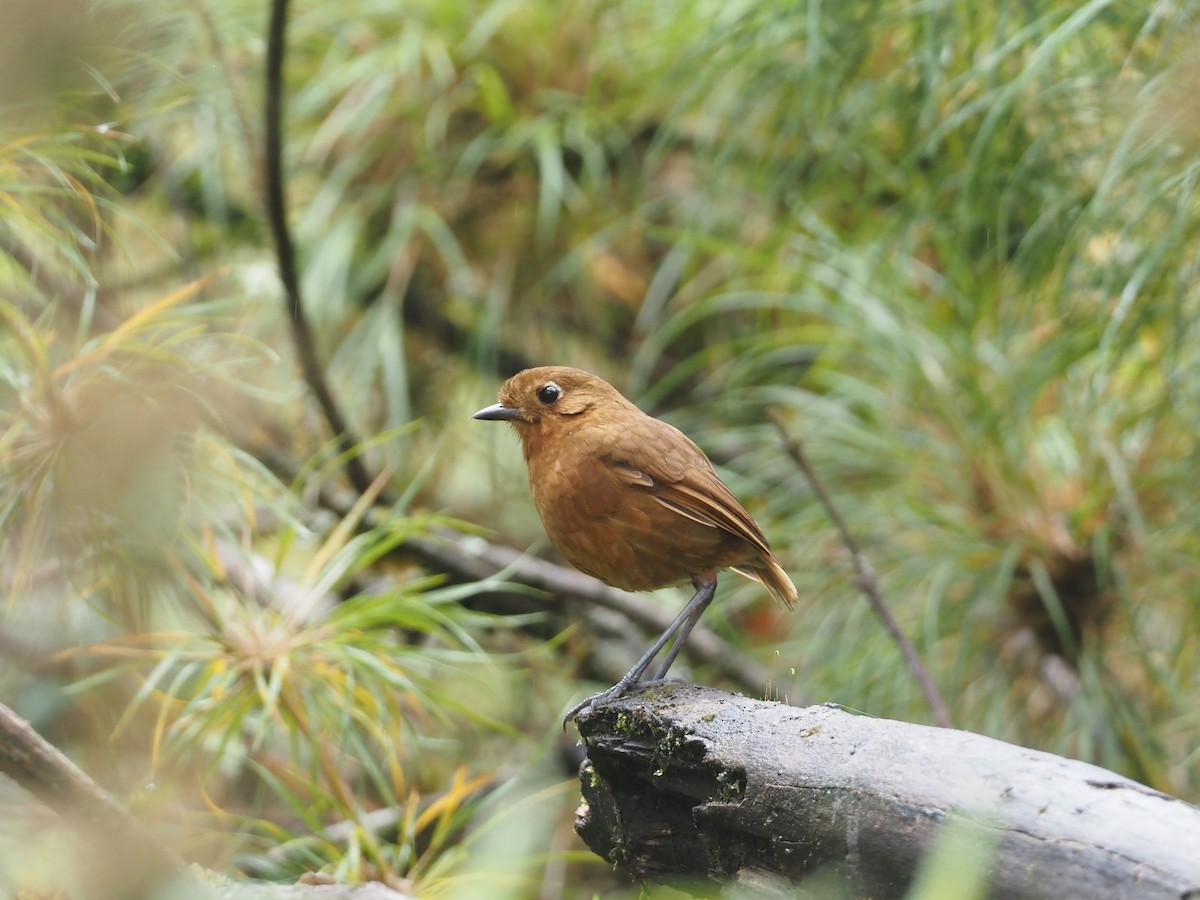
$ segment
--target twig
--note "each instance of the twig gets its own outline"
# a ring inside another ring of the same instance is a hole
[[[339,409],[327,384],[317,357],[311,331],[304,313],[291,236],[287,224],[286,204],[282,173],[282,71],[288,0],[272,0],[267,42],[265,116],[265,199],[266,211],[275,245],[280,277],[283,286],[297,354],[304,379],[313,393],[343,455],[345,472],[357,491],[365,494],[373,480],[357,454],[345,452],[358,445]]]
[[[828,492],[810,464],[799,442],[789,434],[783,423],[774,411],[768,411],[768,415],[779,431],[784,450],[797,465],[809,483],[813,491],[835,525],[844,544],[849,551],[857,575],[856,582],[866,596],[875,614],[899,648],[908,668],[918,683],[932,712],[935,722],[942,727],[952,727],[948,707],[912,644],[905,634],[882,596],[873,568],[850,531]]]
[[[647,604],[635,595],[605,585],[591,576],[474,536],[466,535],[447,529],[437,529],[437,538],[410,538],[397,549],[410,553],[424,564],[469,580],[481,580],[505,572],[508,580],[566,598],[613,611],[650,632],[661,632],[675,615]],[[711,666],[741,690],[758,697],[773,681],[771,673],[735,649],[711,630],[701,625],[694,630],[684,648],[686,656],[696,662]],[[793,704],[804,702],[793,693],[788,697]]]
[[[136,860],[140,875],[147,878],[161,878],[182,872],[186,864],[180,858],[106,791],[37,733],[25,720],[4,704],[0,704],[0,771],[55,811],[69,820],[89,824],[98,837],[129,850],[127,859]]]
[[[674,616],[640,600],[637,596],[606,585],[574,569],[544,560],[478,536],[465,534],[450,528],[435,528],[429,537],[409,537],[394,550],[395,554],[407,556],[432,571],[444,573],[458,582],[485,581],[503,572],[507,583],[529,587],[580,605],[610,610],[649,632],[660,633]],[[712,630],[700,624],[683,647],[687,659],[713,667],[734,686],[752,696],[761,696],[775,681],[770,671],[733,647]],[[357,499],[335,485],[324,485],[319,492],[318,504],[342,517],[347,516]],[[261,445],[246,448],[287,481],[295,477],[295,466],[286,456]],[[359,525],[364,529],[379,526],[382,517],[393,515],[391,509],[379,501]],[[788,701],[802,706],[807,699],[789,690]],[[494,596],[506,592],[499,583],[483,592]]]
[[[674,616],[639,600],[635,595],[607,586],[593,577],[573,569],[534,557],[476,535],[467,535],[450,528],[434,528],[430,537],[410,537],[396,548],[396,553],[409,556],[431,570],[443,572],[460,581],[484,581],[504,572],[507,582],[534,588],[558,597],[613,611],[650,632],[661,632]],[[771,673],[735,649],[711,630],[701,625],[691,635],[684,649],[687,658],[713,667],[740,689],[758,697],[773,681]],[[344,517],[353,500],[335,487],[327,486],[320,491],[319,503]],[[378,504],[361,525],[368,528],[378,525],[380,516],[390,515],[389,510]],[[794,703],[803,702],[793,692],[788,698]],[[500,593],[503,589],[498,585],[485,593]]]

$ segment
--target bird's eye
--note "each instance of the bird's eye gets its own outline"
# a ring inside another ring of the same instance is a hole
[[[561,389],[555,383],[551,382],[540,388],[537,392],[537,397],[540,402],[546,405],[551,405],[559,399],[562,393]]]

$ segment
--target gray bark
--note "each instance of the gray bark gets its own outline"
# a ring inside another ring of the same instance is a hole
[[[822,891],[877,898],[902,897],[922,864],[940,838],[951,842],[951,855],[972,868],[990,898],[1200,898],[1200,809],[1099,767],[964,732],[859,716],[828,706],[802,708],[748,699],[693,685],[666,683],[645,687],[616,702],[584,712],[576,721],[589,751],[581,772],[584,799],[575,828],[594,851],[644,880],[702,883],[794,891],[796,884],[816,876]]]

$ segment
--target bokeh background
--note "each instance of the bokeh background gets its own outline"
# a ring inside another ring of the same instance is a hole
[[[572,832],[577,750],[559,728],[563,708],[619,676],[650,636],[621,613],[523,581],[519,566],[473,573],[448,561],[500,545],[555,561],[529,499],[517,439],[504,428],[470,420],[508,375],[530,364],[565,363],[594,371],[695,438],[757,519],[801,592],[794,614],[774,607],[760,586],[726,575],[707,618],[727,665],[684,657],[675,674],[765,697],[840,704],[878,716],[932,721],[919,689],[857,588],[849,556],[772,420],[798,441],[876,570],[882,591],[949,704],[955,726],[1104,765],[1192,802],[1200,801],[1200,194],[1200,5],[1193,2],[778,2],[774,0],[294,0],[286,36],[283,171],[305,305],[323,375],[348,421],[377,492],[355,492],[299,367],[264,208],[264,67],[268,4],[243,0],[5,0],[0,15],[0,695],[188,858],[233,875],[288,881],[317,870],[343,880],[383,878],[425,897],[628,897],[638,889],[581,845]],[[69,834],[6,783],[0,887],[11,892],[87,884]],[[669,589],[636,601],[665,616],[687,596]]]

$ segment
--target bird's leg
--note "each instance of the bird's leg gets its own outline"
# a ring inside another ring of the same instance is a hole
[[[564,717],[564,727],[584,709],[594,705],[610,702],[622,696],[634,684],[640,681],[641,677],[657,655],[676,634],[680,634],[679,646],[690,631],[702,612],[711,602],[715,593],[716,579],[714,574],[698,582],[696,592],[677,616],[645,653],[615,685],[607,690],[587,698],[570,709]],[[667,667],[679,651],[673,647],[667,661]]]
[[[691,615],[687,617],[680,627],[676,638],[667,656],[659,668],[652,680],[657,681],[664,679],[671,666],[683,647],[690,633],[712,600],[715,594],[716,574],[710,574],[694,582],[697,592],[693,600],[684,609],[692,608]],[[709,589],[700,602],[693,605],[694,601],[701,596],[705,585],[709,585]]]

